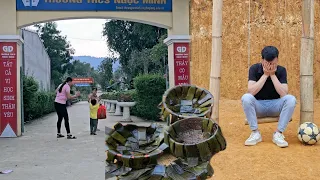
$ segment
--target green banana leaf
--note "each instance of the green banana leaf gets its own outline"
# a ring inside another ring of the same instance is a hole
[[[220,151],[221,151],[221,149],[220,144],[216,138],[216,136],[213,136],[209,138],[208,143],[210,149],[212,153],[212,155],[216,154],[217,153]]]
[[[196,90],[197,89],[196,86],[190,86],[190,88],[188,90],[187,95],[185,99],[188,100],[192,100],[194,98]]]
[[[182,176],[177,173],[173,167],[169,165],[166,169],[166,172],[168,176],[174,180],[185,180]]]
[[[126,138],[121,135],[121,134],[116,131],[114,131],[111,135],[112,138],[116,140],[123,145],[125,145],[126,141]]]
[[[115,175],[111,173],[113,172],[120,168],[121,166],[119,164],[109,163],[106,161],[105,172],[105,179],[111,178],[116,176]]]
[[[211,105],[212,101],[210,99],[208,100],[199,106],[200,107],[202,108],[207,106]]]
[[[187,157],[187,163],[189,167],[194,167],[198,165],[199,163],[199,158],[197,157]]]
[[[127,167],[131,167],[130,161],[131,157],[131,155],[122,155],[121,158],[121,160],[123,164],[123,166]]]
[[[198,88],[197,88],[195,93],[194,98],[198,100],[200,98],[204,91],[202,90],[204,89]]]
[[[199,155],[199,153],[196,145],[192,144],[184,144],[184,148],[186,153],[186,157],[198,157]]]
[[[213,175],[213,170],[208,161],[203,163],[198,164],[192,167],[186,163],[188,162],[183,160],[179,158],[172,162],[167,166],[161,165],[149,165],[143,168],[139,169],[132,169],[121,166],[117,164],[107,164],[106,171],[106,177],[117,176],[118,179],[125,180],[172,180],[199,179],[203,180]]]
[[[194,112],[194,114],[200,114],[208,110],[210,108],[208,107],[202,107],[198,106],[201,108],[196,108]]]
[[[106,143],[109,147],[111,149],[115,149],[117,145],[116,141],[109,135],[106,135]]]
[[[110,173],[116,176],[122,176],[127,174],[133,169],[128,167],[123,166],[118,169]]]
[[[184,157],[184,146],[183,148],[184,145],[183,144],[178,142],[174,142],[174,149],[175,147],[174,155],[177,157]]]
[[[170,138],[169,139],[169,143],[170,151],[173,155],[175,151],[175,145],[174,147],[175,143],[174,140]]]
[[[198,143],[197,145],[198,151],[199,149],[200,156],[203,162],[204,161],[209,161],[211,159],[212,155],[212,154],[209,147],[208,143],[205,140],[204,142]]]
[[[206,132],[212,132],[214,125],[213,121],[209,120]]]
[[[180,99],[186,99],[188,93],[189,87],[190,86],[182,86],[182,93],[180,97]]]
[[[145,169],[141,169],[133,171],[132,171],[129,173],[125,175],[121,176],[118,177],[119,180],[131,180],[140,179],[141,176],[149,171],[153,170],[151,169],[153,168],[143,168]]]
[[[107,153],[107,157],[106,161],[111,162],[113,162],[116,157],[116,153],[114,151],[110,150],[108,150]]]
[[[169,126],[168,131],[167,131],[171,137],[177,137],[177,134],[175,132],[175,128],[174,130],[173,126]],[[178,130],[178,129],[177,128],[177,130]]]
[[[145,156],[139,156],[141,157],[136,157],[132,159],[132,162],[131,167],[134,169],[141,169],[145,167],[146,165],[143,163],[150,160],[149,159],[144,157]]]
[[[174,90],[176,94],[176,96],[174,97],[178,98],[182,96],[182,87],[180,86],[176,86],[174,89]]]
[[[138,180],[149,180],[150,176],[151,178],[151,174],[153,171],[153,167],[155,166],[152,166],[152,169],[148,171],[138,178]]]
[[[204,163],[197,165],[199,166],[194,167],[190,167],[186,168],[186,171],[190,172],[195,175],[196,175],[196,177],[202,180],[208,179],[207,178],[207,176],[211,176],[213,175],[213,171],[212,167],[211,167],[209,162],[204,162]]]
[[[164,133],[164,143],[168,144],[169,146],[169,134],[166,130]]]
[[[202,122],[202,128],[203,132],[208,132],[207,125],[208,127],[209,119],[203,119]]]
[[[125,127],[120,123],[116,123],[118,124],[114,125],[114,129],[121,135],[125,138],[127,138],[133,135],[131,133],[127,128],[129,127],[125,126]]]
[[[177,174],[181,175],[185,172],[183,168],[181,167],[183,166],[181,166],[174,161],[174,163],[173,161],[170,165],[174,170]]]
[[[210,94],[206,94],[204,97],[198,100],[198,104],[200,105],[204,103],[210,99],[211,99],[211,95]]]
[[[224,138],[222,133],[221,128],[219,128],[217,133],[216,136],[218,137],[216,137],[220,145],[221,149],[221,150],[225,150],[226,148],[226,142],[225,138]]]

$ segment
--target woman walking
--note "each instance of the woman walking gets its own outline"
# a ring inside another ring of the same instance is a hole
[[[70,87],[72,84],[72,79],[73,78],[69,77],[61,84],[60,84],[56,90],[56,96],[54,105],[58,116],[57,127],[57,138],[60,138],[65,136],[61,134],[61,124],[63,119],[64,119],[66,131],[67,131],[67,139],[76,139],[76,137],[71,135],[69,123],[69,119],[67,110],[67,106],[66,103],[68,99],[72,99],[76,98],[81,94],[78,92],[76,92],[76,95],[72,96],[70,94]]]

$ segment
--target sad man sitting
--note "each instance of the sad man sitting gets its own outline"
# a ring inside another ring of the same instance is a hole
[[[277,128],[273,134],[273,142],[280,147],[287,147],[288,145],[283,134],[293,114],[296,103],[296,98],[292,95],[288,94],[287,75],[285,67],[278,65],[278,58],[279,52],[277,48],[273,46],[267,46],[261,51],[262,61],[251,66],[249,70],[248,87],[248,92],[242,96],[241,100],[243,108],[251,130],[251,134],[245,142],[245,145],[255,145],[262,141],[261,133],[259,132],[258,127],[257,117],[279,117],[278,125]]]

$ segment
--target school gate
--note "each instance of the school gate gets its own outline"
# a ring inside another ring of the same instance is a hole
[[[22,47],[23,41],[19,34],[19,29],[23,27],[39,23],[58,20],[73,19],[96,18],[126,20],[148,24],[168,29],[168,37],[165,41],[168,47],[169,81],[171,87],[177,84],[186,83],[190,83],[189,48],[190,39],[189,32],[189,0],[1,0],[0,3],[0,95],[0,137],[17,137],[22,135],[22,109],[21,111],[22,88],[20,80],[20,69],[22,65]]]

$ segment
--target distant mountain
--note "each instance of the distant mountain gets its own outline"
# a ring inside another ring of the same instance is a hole
[[[97,69],[101,62],[103,61],[104,57],[100,57],[86,56],[73,56],[74,61],[75,60],[80,60],[78,61],[88,63],[95,69]],[[120,66],[120,65],[119,61],[116,61],[113,65],[113,72],[117,70]]]

